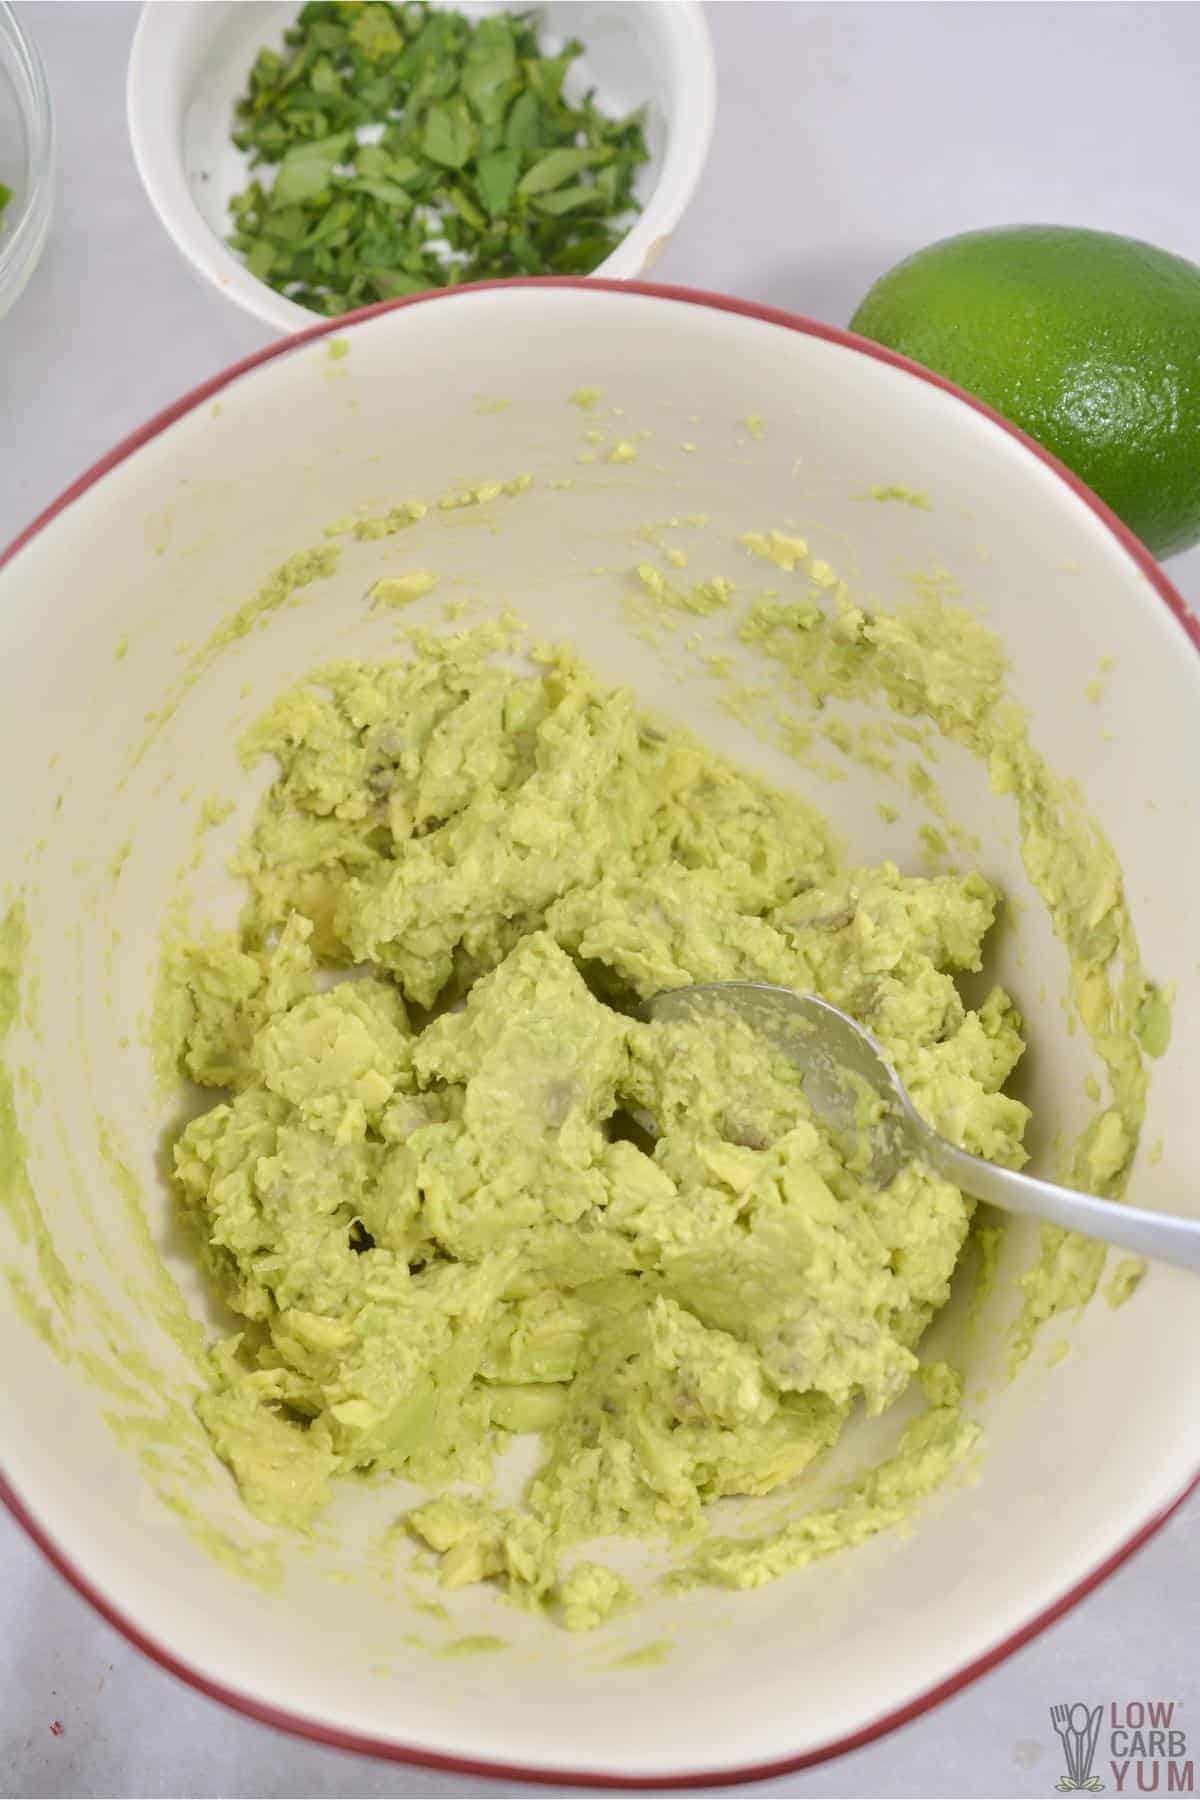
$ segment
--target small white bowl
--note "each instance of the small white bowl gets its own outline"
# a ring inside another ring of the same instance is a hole
[[[23,32],[12,6],[0,3],[0,180],[13,189],[13,198],[0,216],[0,317],[7,313],[19,296],[37,264],[46,243],[53,211],[55,154],[53,115],[44,69],[35,46]]]
[[[312,326],[317,315],[254,278],[228,244],[230,199],[249,179],[248,159],[231,141],[234,108],[259,48],[277,44],[299,9],[293,0],[146,0],[134,38],[127,77],[127,118],[134,158],[148,196],[176,247],[201,274],[233,301],[281,333]],[[707,157],[715,117],[716,79],[710,34],[699,0],[545,0],[532,8],[550,45],[577,36],[586,46],[568,78],[568,93],[595,89],[603,106],[618,116],[645,105],[648,159],[635,183],[642,210],[615,250],[592,274],[621,279],[643,276],[654,266],[692,197]],[[458,9],[474,15],[514,8],[476,0]]]

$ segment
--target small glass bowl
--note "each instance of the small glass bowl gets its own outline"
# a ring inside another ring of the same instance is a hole
[[[0,217],[0,318],[12,307],[36,265],[47,239],[53,206],[55,149],[52,107],[43,65],[36,49],[20,27],[12,5],[0,0],[0,180],[14,192]]]

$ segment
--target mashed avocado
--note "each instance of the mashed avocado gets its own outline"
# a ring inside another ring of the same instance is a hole
[[[609,1533],[683,1543],[684,1577],[753,1586],[895,1522],[967,1452],[974,1437],[947,1369],[921,1370],[927,1400],[895,1454],[841,1504],[750,1540],[710,1537],[705,1506],[720,1496],[769,1494],[836,1443],[854,1407],[881,1413],[914,1381],[921,1337],[944,1300],[968,1229],[971,1201],[915,1163],[881,1188],[808,1107],[794,1067],[743,1024],[640,1023],[638,1000],[691,981],[757,977],[825,995],[869,1025],[889,1051],[925,1116],[958,1145],[1017,1166],[1027,1111],[1002,1089],[1022,1050],[1019,1017],[999,988],[972,1011],[955,978],[978,967],[998,897],[984,878],[843,866],[826,822],[806,804],[649,718],[559,650],[517,668],[502,630],[490,626],[447,639],[421,635],[408,662],[331,665],[279,700],[246,738],[247,759],[273,755],[279,766],[238,860],[250,894],[238,931],[169,946],[157,1020],[171,1062],[224,1097],[185,1126],[174,1148],[178,1186],[199,1227],[211,1276],[243,1328],[216,1348],[200,1417],[255,1512],[303,1526],[352,1472],[401,1474],[430,1492],[409,1518],[449,1586],[491,1579],[582,1629],[630,1603],[626,1582],[594,1561],[564,1569],[564,1552]],[[513,1433],[541,1433],[540,1465],[517,1506],[493,1498],[492,1471]],[[635,1109],[658,1123],[653,1143],[627,1122]]]

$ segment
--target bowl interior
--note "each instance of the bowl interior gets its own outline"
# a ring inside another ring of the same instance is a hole
[[[287,349],[198,402],[83,493],[16,555],[0,584],[0,752],[22,778],[0,789],[6,883],[23,894],[29,938],[10,1053],[24,1164],[10,1141],[4,1252],[19,1304],[0,1318],[0,1349],[13,1376],[0,1395],[0,1434],[13,1491],[100,1598],[204,1681],[337,1736],[492,1763],[631,1776],[730,1770],[814,1751],[911,1702],[1025,1626],[1163,1510],[1193,1478],[1200,1375],[1191,1348],[1193,1293],[1184,1275],[1154,1267],[1128,1302],[1055,1319],[1010,1383],[1007,1341],[1036,1234],[1019,1224],[1005,1238],[999,1279],[973,1327],[965,1288],[936,1327],[987,1435],[974,1480],[946,1487],[899,1531],[753,1593],[652,1591],[640,1611],[574,1639],[472,1588],[438,1621],[387,1530],[407,1497],[392,1486],[345,1488],[313,1541],[291,1541],[250,1520],[193,1424],[183,1311],[215,1323],[161,1178],[163,1141],[185,1101],[156,1092],[144,1038],[164,914],[182,891],[198,919],[232,923],[238,895],[224,865],[264,780],[239,771],[235,735],[281,688],[329,656],[393,653],[397,621],[365,601],[375,576],[429,568],[440,584],[400,620],[445,628],[448,599],[470,620],[513,607],[540,635],[571,640],[604,673],[824,807],[858,858],[920,868],[928,811],[902,778],[885,790],[898,818],[880,818],[881,778],[848,763],[837,780],[797,763],[729,710],[699,653],[726,645],[667,631],[640,606],[635,568],[650,544],[683,549],[692,572],[786,593],[795,577],[748,559],[741,533],[798,530],[865,603],[891,609],[934,587],[978,611],[1001,634],[1036,743],[1059,773],[1077,778],[1124,863],[1133,914],[1151,972],[1178,985],[1174,1045],[1156,1069],[1133,1192],[1143,1204],[1200,1210],[1184,1176],[1200,1003],[1190,896],[1200,889],[1200,842],[1188,826],[1200,739],[1200,662],[1158,591],[1088,504],[1009,435],[954,397],[851,346],[701,303],[591,285],[480,290],[411,305],[348,328],[338,357],[323,337]],[[1014,901],[988,964],[1026,1013],[1036,1169],[1086,1118],[1089,1055],[1062,1008],[1067,963],[1019,860],[1014,808],[963,750],[940,743],[937,778],[951,813],[979,834],[976,862]],[[327,523],[485,484],[515,485],[373,542],[343,536],[337,570],[220,629],[294,551],[329,543]],[[802,1483],[794,1504],[811,1505],[895,1440],[894,1415],[849,1431],[836,1464]],[[198,833],[198,807],[211,797],[236,803],[230,820]],[[479,1634],[506,1639],[503,1652],[443,1659]],[[926,505],[870,496],[898,484]],[[570,402],[581,386],[601,390],[590,411]]]

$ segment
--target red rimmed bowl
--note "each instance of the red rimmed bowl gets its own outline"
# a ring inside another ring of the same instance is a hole
[[[745,569],[740,533],[789,524],[876,605],[901,604],[922,581],[956,586],[1003,638],[1035,741],[1058,772],[1076,777],[1123,861],[1132,913],[1152,972],[1178,984],[1174,1045],[1155,1069],[1134,1190],[1144,1204],[1194,1208],[1185,1173],[1200,1034],[1194,915],[1200,868],[1193,785],[1200,754],[1197,630],[1151,560],[1094,498],[1018,435],[945,385],[858,341],[799,320],[703,295],[592,282],[515,284],[421,298],[285,342],[189,397],[117,450],[24,535],[0,576],[0,739],[11,778],[0,790],[5,885],[23,898],[28,934],[7,1050],[16,1126],[0,1156],[0,1256],[16,1280],[1,1325],[0,1444],[9,1503],[80,1590],[154,1657],[244,1711],[314,1737],[400,1759],[567,1782],[682,1785],[768,1775],[858,1744],[940,1700],[1058,1615],[1153,1531],[1196,1479],[1200,1372],[1193,1347],[1194,1291],[1184,1275],[1155,1267],[1122,1307],[1097,1299],[1044,1332],[1012,1381],[1007,1337],[1035,1240],[1015,1226],[979,1323],[959,1348],[986,1445],[972,1482],[946,1485],[899,1531],[752,1593],[658,1593],[599,1636],[572,1638],[476,1589],[450,1597],[451,1621],[435,1626],[369,1544],[401,1508],[396,1489],[346,1486],[313,1542],[282,1539],[248,1517],[223,1469],[190,1434],[192,1389],[175,1288],[197,1320],[210,1317],[161,1177],[160,1139],[176,1108],[156,1092],[142,1029],[153,998],[157,934],[182,870],[198,916],[233,916],[238,897],[223,862],[254,798],[233,751],[238,724],[328,654],[384,653],[396,623],[363,605],[373,575],[407,565],[437,569],[443,585],[404,617],[434,621],[447,594],[515,609],[727,748],[804,788],[812,779],[722,710],[712,684],[660,662],[620,600],[646,525],[701,514],[694,565]],[[1060,1006],[1067,968],[1019,864],[1011,804],[948,745],[938,767],[949,805],[980,835],[979,866],[1021,900],[994,960],[1027,1016],[1037,1151],[1081,1123],[1088,1061]],[[532,483],[479,509],[437,510],[400,539],[346,543],[340,568],[203,655],[197,651],[283,560],[354,511],[524,476]],[[918,858],[923,815],[915,804],[885,828],[866,772],[812,790],[865,860]],[[239,803],[192,869],[197,805],[210,793]],[[846,1466],[874,1461],[889,1438],[886,1418],[848,1433]],[[450,1660],[432,1652],[479,1633],[509,1639],[506,1651]],[[863,497],[891,486],[924,496],[924,507]],[[568,401],[582,387],[603,390],[592,412]]]

